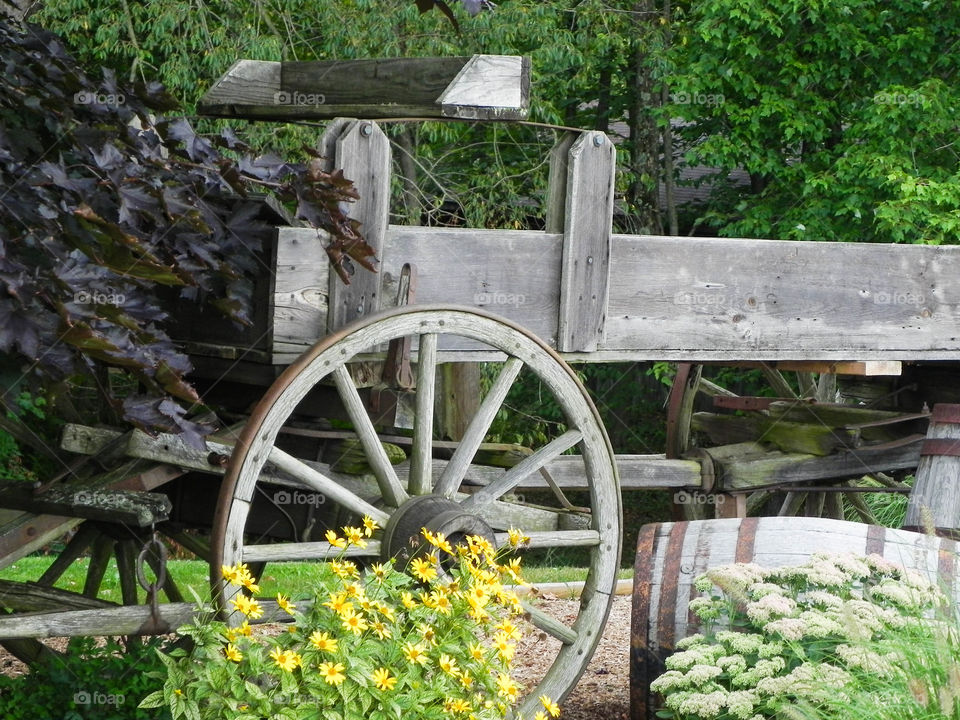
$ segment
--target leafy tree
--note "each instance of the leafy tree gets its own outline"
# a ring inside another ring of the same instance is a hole
[[[719,183],[704,219],[725,235],[842,241],[955,242],[960,212],[956,119],[960,96],[955,80],[960,61],[960,17],[953,2],[919,0],[830,2],[823,0],[746,0],[735,3],[707,0],[685,4],[666,63],[671,102],[661,118],[680,117],[688,123],[682,130],[687,164],[716,168]],[[737,167],[749,172],[750,189],[732,187],[723,180]]]
[[[0,83],[0,265],[0,370],[6,374],[8,392],[51,386],[73,377],[95,377],[99,368],[114,368],[143,389],[120,399],[103,383],[100,390],[123,418],[145,428],[181,432],[198,444],[200,431],[179,402],[195,404],[200,400],[184,378],[191,365],[165,332],[160,287],[175,288],[186,298],[211,304],[223,313],[225,322],[248,323],[253,273],[258,270],[256,253],[270,227],[257,218],[262,204],[251,197],[251,191],[275,193],[283,202],[296,203],[297,214],[332,235],[327,250],[333,264],[346,279],[347,256],[369,267],[369,250],[342,205],[356,196],[350,183],[338,173],[324,173],[318,158],[303,166],[292,166],[276,156],[248,157],[243,142],[227,129],[214,139],[199,137],[186,120],[155,118],[153,112],[172,108],[171,100],[155,82],[135,88],[118,82],[111,71],[98,81],[79,68],[55,36],[32,25],[22,30],[0,21],[0,59],[5,71]]]

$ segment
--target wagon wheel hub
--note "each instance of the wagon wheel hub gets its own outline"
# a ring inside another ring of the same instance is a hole
[[[432,533],[442,533],[452,545],[463,544],[467,535],[478,535],[484,537],[492,544],[496,543],[494,530],[479,516],[465,511],[460,504],[446,497],[434,494],[428,494],[411,498],[403,503],[391,516],[383,532],[381,552],[384,561],[396,557],[408,559],[427,550],[421,531],[424,527]]]

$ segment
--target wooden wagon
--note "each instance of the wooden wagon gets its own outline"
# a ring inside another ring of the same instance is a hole
[[[530,605],[530,621],[560,646],[552,666],[532,694],[564,698],[583,672],[600,636],[614,593],[622,545],[621,490],[669,488],[730,499],[714,506],[742,516],[748,493],[787,487],[790,508],[812,482],[819,493],[829,481],[917,466],[924,413],[835,405],[824,381],[819,404],[799,399],[784,371],[897,375],[903,363],[955,361],[960,351],[960,248],[623,235],[612,233],[616,144],[602,132],[563,132],[551,152],[546,226],[543,232],[389,225],[390,143],[375,119],[421,117],[509,121],[526,115],[529,69],[523,59],[479,56],[424,64],[420,61],[338,63],[335,71],[373,78],[376,97],[334,94],[329,64],[239,61],[209,92],[202,107],[211,115],[271,119],[330,118],[320,148],[356,185],[361,198],[352,211],[379,258],[379,273],[359,273],[346,286],[330,271],[321,232],[282,222],[261,255],[254,326],[241,333],[187,306],[174,306],[180,340],[193,359],[195,385],[226,421],[201,452],[172,436],[68,425],[62,445],[100,464],[83,482],[54,485],[39,493],[5,490],[0,503],[0,569],[76,528],[57,562],[33,584],[0,583],[0,604],[19,614],[0,617],[0,642],[28,660],[42,652],[37,636],[160,633],[190,619],[193,609],[169,577],[163,587],[169,603],[137,605],[136,556],[155,527],[210,562],[218,589],[220,565],[243,561],[260,573],[265,563],[332,557],[341,552],[322,539],[325,527],[366,513],[386,527],[383,540],[351,555],[390,555],[421,525],[448,533],[483,532],[501,542],[510,527],[524,528],[534,548],[584,547],[588,568],[576,619],[563,623]],[[781,398],[741,398],[700,380],[696,367],[683,366],[674,385],[668,455],[615,455],[594,403],[568,363],[628,361],[760,365]],[[541,447],[502,452],[496,466],[480,462],[489,428],[520,373],[534,374],[565,416],[564,428]],[[482,397],[457,397],[472,413],[453,442],[437,440],[435,407],[451,395],[448,368],[460,362],[483,362],[490,386]],[[69,564],[90,548],[91,562],[82,594],[52,587]],[[125,607],[98,600],[98,587],[111,554],[116,555]],[[693,419],[698,388],[710,390],[733,415]],[[797,446],[791,433],[771,433],[769,418],[806,427],[812,440]],[[715,446],[694,448],[688,430],[720,425]],[[344,471],[344,444],[365,463],[362,475]],[[301,105],[277,101],[298,94],[324,97],[324,103]],[[571,489],[587,491],[588,506],[575,506],[566,496]]]

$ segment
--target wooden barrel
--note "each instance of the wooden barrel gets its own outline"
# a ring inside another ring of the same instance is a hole
[[[905,529],[922,530],[929,528],[944,536],[956,538],[960,537],[960,465],[960,404],[936,404],[933,409],[926,438],[921,447],[921,457],[916,471],[914,488],[911,492],[904,524]]]
[[[652,719],[656,706],[647,686],[664,671],[663,661],[672,651],[676,641],[697,632],[696,619],[688,610],[690,600],[699,595],[692,583],[710,568],[737,562],[752,562],[768,567],[804,564],[815,552],[877,554],[892,562],[921,571],[953,588],[954,596],[959,597],[957,543],[950,539],[906,531],[831,519],[798,517],[759,517],[650,524],[642,527],[638,539],[634,578],[631,632],[631,713],[633,720]]]

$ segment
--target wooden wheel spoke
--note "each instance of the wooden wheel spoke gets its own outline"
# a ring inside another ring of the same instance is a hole
[[[38,584],[46,586],[52,586],[97,537],[99,533],[92,523],[83,523],[79,528],[74,536],[68,543],[65,548],[38,580]]]
[[[115,555],[120,584],[122,603],[126,605],[136,605],[138,601],[138,596],[135,565],[137,553],[135,541],[131,540],[122,540],[115,545]]]
[[[279,469],[293,476],[311,489],[323,494],[327,498],[361,515],[368,515],[382,525],[388,520],[389,515],[308,465],[277,447],[273,447],[269,450],[268,460]]]
[[[451,498],[459,487],[476,453],[523,365],[519,359],[511,357],[505,363],[477,412],[471,420],[459,444],[442,473],[435,487],[435,493]]]
[[[325,542],[276,543],[257,545],[248,545],[243,548],[242,560],[247,563],[313,560],[332,560],[342,556],[349,557],[379,556],[381,545],[379,541],[368,540],[365,548],[353,546],[343,549]]]
[[[432,451],[434,404],[436,387],[437,347],[437,334],[430,333],[420,336],[419,342],[416,397],[416,411],[413,432],[413,444],[411,450],[409,488],[411,494],[422,495],[431,492],[432,484]]]
[[[793,389],[780,370],[764,363],[761,367],[761,372],[770,384],[775,393],[782,397],[788,398],[793,397],[797,397],[797,393]],[[802,387],[801,389],[801,397],[803,397]]]
[[[529,621],[536,627],[541,630],[558,639],[566,645],[571,645],[577,641],[579,634],[577,631],[530,604],[522,603],[525,610],[529,615]]]
[[[571,429],[527,457],[496,480],[467,498],[462,503],[464,507],[470,507],[491,502],[499,498],[513,489],[527,476],[537,471],[551,461],[578,443],[583,439],[583,433],[577,429]]]
[[[93,598],[97,596],[112,553],[115,541],[108,537],[101,534],[94,543],[86,575],[83,593],[86,597]]]
[[[332,373],[339,395],[352,422],[363,447],[368,461],[378,482],[384,502],[396,508],[409,497],[400,482],[398,476],[377,436],[377,432],[372,423],[349,373],[344,365],[340,365]]]
[[[530,540],[523,548],[535,549],[553,547],[592,547],[600,544],[600,533],[595,530],[579,530],[561,531],[543,531],[526,533]],[[495,536],[499,547],[509,542],[509,533],[496,533]]]

